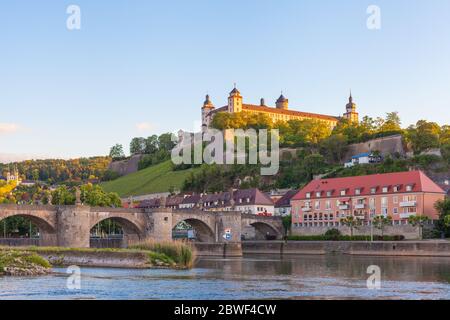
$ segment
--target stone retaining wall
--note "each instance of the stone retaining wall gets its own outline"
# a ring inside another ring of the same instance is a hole
[[[244,254],[279,254],[283,255],[296,254],[307,254],[315,255],[334,254],[365,255],[386,256],[433,256],[450,257],[450,241],[416,241],[378,242],[334,241],[294,241],[282,242],[278,241],[270,242],[250,242],[242,242],[242,249]]]

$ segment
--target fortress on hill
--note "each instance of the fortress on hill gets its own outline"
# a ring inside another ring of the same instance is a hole
[[[273,122],[310,119],[316,119],[333,128],[337,125],[338,121],[342,118],[355,122],[359,122],[359,116],[356,110],[356,105],[353,101],[353,98],[350,92],[349,101],[346,106],[346,111],[341,118],[341,116],[335,116],[312,113],[298,111],[289,109],[289,101],[282,93],[275,103],[275,107],[273,107],[266,105],[265,100],[262,98],[259,105],[243,103],[243,98],[239,90],[235,86],[234,89],[230,92],[227,105],[222,107],[216,108],[211,101],[209,95],[207,95],[201,110],[202,116],[202,128],[204,129],[209,128],[213,118],[217,113],[222,112],[234,113],[245,112],[252,114],[264,114],[270,117]]]

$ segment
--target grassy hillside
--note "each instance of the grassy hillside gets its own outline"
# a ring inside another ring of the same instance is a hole
[[[198,169],[192,169],[180,171],[172,171],[171,162],[170,160],[159,164],[122,177],[113,181],[102,183],[104,190],[108,192],[117,192],[122,197],[133,195],[140,195],[159,192],[167,192],[171,186],[177,189],[181,188],[183,182],[188,175]]]

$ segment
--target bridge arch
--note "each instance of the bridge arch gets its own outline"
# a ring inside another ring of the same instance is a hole
[[[119,215],[107,215],[105,216],[101,216],[91,220],[89,229],[89,233],[100,223],[104,221],[109,220],[113,221],[122,228],[123,234],[122,246],[125,247],[129,244],[135,242],[139,242],[145,238],[145,232],[139,222],[134,220],[130,216],[130,218]]]
[[[4,220],[13,217],[21,217],[27,219],[39,229],[39,246],[55,246],[57,243],[57,236],[55,218],[51,213],[39,211],[35,212],[31,211],[9,211],[5,212],[0,212],[0,223]]]
[[[173,221],[173,225],[172,230],[181,222],[185,222],[192,226],[195,232],[196,238],[197,241],[202,242],[215,242],[215,233],[213,229],[208,224],[208,223],[197,218],[187,217],[189,218],[184,218],[176,219]]]
[[[281,239],[283,235],[281,231],[275,226],[269,223],[264,221],[257,220],[255,221],[248,221],[244,222],[242,227],[244,236],[244,240],[267,240],[267,236],[270,236],[271,239]]]

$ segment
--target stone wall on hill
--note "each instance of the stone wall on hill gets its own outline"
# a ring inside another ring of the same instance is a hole
[[[111,163],[108,168],[108,169],[118,173],[121,176],[130,174],[138,171],[138,165],[140,160],[142,159],[143,155],[134,155],[129,158],[130,159],[124,160],[111,162]]]

